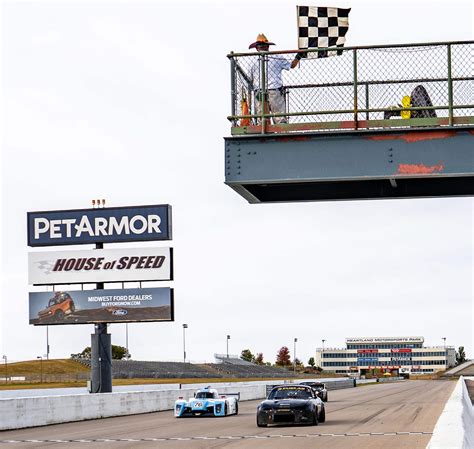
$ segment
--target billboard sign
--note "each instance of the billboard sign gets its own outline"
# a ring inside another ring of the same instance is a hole
[[[359,366],[362,365],[370,365],[377,364],[378,362],[378,358],[374,357],[370,358],[368,357],[364,357],[366,358],[359,358],[357,359],[357,363]]]
[[[29,264],[29,283],[35,285],[78,284],[105,282],[155,281],[173,280],[173,273],[172,248],[164,247],[162,248],[134,248],[106,249],[76,251],[32,252],[28,254]]]
[[[390,359],[392,362],[405,363],[411,363],[411,357],[391,357]]]
[[[40,246],[73,245],[84,244],[166,240],[172,239],[171,226],[171,205],[151,205],[146,206],[67,210],[36,212],[27,212],[28,238],[28,245],[33,247]]]
[[[173,289],[167,288],[143,288],[139,289],[119,289],[43,292],[29,292],[29,323],[35,325],[49,325],[80,324],[109,322],[109,323],[169,321],[174,321]]]

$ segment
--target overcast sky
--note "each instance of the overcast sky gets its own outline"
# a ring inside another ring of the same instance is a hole
[[[442,345],[445,336],[449,345],[465,345],[468,356],[473,356],[473,200],[468,198],[368,201],[251,205],[224,184],[224,136],[229,136],[230,90],[228,51],[245,51],[261,31],[282,50],[296,48],[295,1],[255,1],[192,3],[147,1],[119,2],[2,2],[2,95],[1,212],[2,285],[0,351],[11,360],[31,359],[46,353],[46,328],[28,325],[28,291],[45,291],[28,285],[26,211],[90,207],[92,198],[105,198],[109,207],[167,203],[173,206],[176,322],[129,324],[129,345],[132,358],[146,360],[182,360],[182,323],[187,323],[187,357],[194,361],[213,360],[213,354],[226,352],[226,334],[231,335],[230,352],[235,354],[248,347],[273,363],[279,347],[287,344],[293,354],[293,338],[298,337],[297,355],[306,362],[325,338],[327,347],[343,347],[347,336],[424,336],[426,345]],[[473,39],[472,1],[360,1],[312,3],[317,6],[352,7],[347,46]],[[49,327],[51,358],[67,357],[89,345],[93,325]],[[110,325],[113,344],[125,345],[125,324]]]

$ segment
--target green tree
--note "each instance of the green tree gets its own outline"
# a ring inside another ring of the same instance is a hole
[[[263,354],[264,353],[257,353],[256,357],[255,358],[255,363],[259,365],[264,365]]]
[[[74,358],[90,359],[91,357],[91,347],[86,347],[82,352],[74,354],[71,354],[71,357]]]
[[[127,352],[126,348],[121,346],[116,345],[112,345],[112,359],[119,360],[126,358]],[[74,358],[91,359],[91,347],[87,346],[81,353],[73,354],[70,356]]]
[[[315,365],[315,361],[314,357],[310,357],[310,359],[308,361],[308,365],[312,367],[313,369]]]
[[[255,358],[251,351],[248,349],[244,349],[241,353],[240,358],[245,361],[250,362],[254,362]]]
[[[300,359],[296,358],[295,357],[294,362],[296,366],[296,370],[298,371],[302,371],[304,368],[304,366]]]
[[[127,349],[124,347],[116,345],[112,345],[112,359],[118,360],[122,360],[127,354]]]
[[[277,367],[278,366],[286,367],[291,366],[290,357],[290,353],[288,347],[284,346],[282,347],[281,347],[277,354],[276,363]]]
[[[465,350],[464,346],[460,346],[458,349],[458,351],[456,353],[456,365],[459,365],[467,361],[466,357]]]

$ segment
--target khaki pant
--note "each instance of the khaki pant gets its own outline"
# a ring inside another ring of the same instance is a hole
[[[286,113],[285,97],[281,94],[279,89],[271,89],[267,91],[268,101],[265,106],[265,113]],[[262,114],[262,103],[260,95],[256,94],[255,97],[255,102],[256,114]],[[272,117],[273,123],[276,124],[283,123],[287,123],[288,121],[287,117],[281,116],[283,117]],[[261,119],[257,119],[257,124],[261,124]]]

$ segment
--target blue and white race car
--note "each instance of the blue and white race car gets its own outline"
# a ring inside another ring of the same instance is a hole
[[[199,416],[204,415],[223,416],[235,414],[236,416],[238,413],[238,402],[240,398],[240,393],[229,393],[220,396],[216,389],[208,387],[196,391],[193,398],[191,398],[187,401],[183,399],[178,399],[175,403],[174,413],[177,418],[185,416]]]

